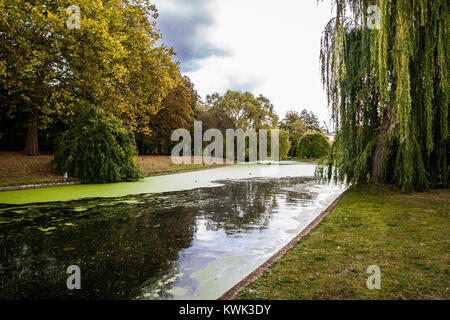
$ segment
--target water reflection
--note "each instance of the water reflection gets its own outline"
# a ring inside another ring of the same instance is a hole
[[[310,178],[297,178],[226,180],[218,187],[159,194],[141,195],[110,199],[94,199],[22,206],[0,205],[0,299],[149,299],[216,298],[256,267],[299,232],[325,205],[341,192],[336,188],[315,185]],[[66,288],[66,270],[69,265],[78,265],[81,269],[82,289],[71,291]],[[309,210],[298,210],[303,207]]]

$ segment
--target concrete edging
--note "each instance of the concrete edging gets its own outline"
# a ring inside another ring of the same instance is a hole
[[[7,191],[14,191],[21,190],[36,189],[54,187],[65,186],[82,184],[79,182],[61,182],[59,183],[48,183],[40,184],[28,185],[16,186],[0,187],[0,192]]]
[[[218,300],[231,300],[235,298],[246,288],[252,284],[258,279],[269,269],[273,267],[276,262],[277,262],[291,249],[303,238],[311,232],[315,227],[319,225],[328,214],[337,206],[344,196],[349,189],[347,189],[326,209],[307,226],[302,232],[276,253],[268,260],[246,277],[220,297]]]
[[[77,181],[73,181],[71,182],[60,182],[50,183],[36,184],[28,185],[12,186],[0,187],[0,192],[7,191],[15,191],[22,190],[35,189],[55,187],[75,185],[79,185],[84,183]],[[222,165],[224,166],[204,167],[206,168],[189,169],[177,171],[156,173],[145,177],[140,180],[152,177],[161,176],[171,175],[190,172],[203,171],[230,166],[228,165]]]

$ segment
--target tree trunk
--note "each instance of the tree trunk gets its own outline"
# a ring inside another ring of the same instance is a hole
[[[378,140],[374,156],[372,168],[372,172],[371,179],[370,183],[375,184],[381,184],[381,173],[382,157],[386,147],[385,143],[385,139],[391,124],[390,112],[384,118],[381,126],[379,131]]]
[[[389,150],[385,150],[390,147],[386,145],[386,136],[390,130],[395,130],[398,124],[396,121],[395,96],[396,92],[396,84],[394,83],[390,91],[390,104],[389,109],[383,119],[383,121],[379,130],[377,146],[374,155],[373,163],[372,168],[372,173],[370,183],[373,184],[379,184],[383,183],[381,178],[382,170],[382,158],[384,153],[389,153]]]
[[[26,139],[25,149],[24,150],[25,156],[39,156],[38,137],[38,109],[37,107],[33,107],[30,113],[30,117],[28,127]]]

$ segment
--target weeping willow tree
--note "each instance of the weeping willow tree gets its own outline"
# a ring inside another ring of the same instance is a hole
[[[449,46],[449,0],[381,0],[377,1],[357,0],[334,0],[336,18],[330,21],[323,33],[321,48],[322,81],[326,90],[333,120],[338,133],[330,154],[318,169],[318,174],[323,179],[349,183],[393,184],[407,191],[411,190],[422,191],[431,188],[448,187],[450,154],[448,105],[449,101],[448,78]],[[372,5],[377,5],[379,10],[379,26],[370,29],[368,23],[375,18],[369,14]]]

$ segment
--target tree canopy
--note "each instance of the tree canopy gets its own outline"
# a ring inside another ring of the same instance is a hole
[[[289,134],[289,140],[291,143],[291,147],[289,151],[288,155],[292,157],[297,157],[297,149],[300,138],[309,130],[305,125],[300,115],[300,113],[294,110],[289,110],[286,114],[284,118],[280,124],[280,128],[288,132]]]
[[[29,155],[38,155],[37,129],[43,128],[56,117],[65,122],[75,113],[78,106],[87,102],[102,108],[120,118],[129,130],[150,133],[149,123],[152,116],[159,110],[162,100],[175,85],[179,73],[178,66],[171,60],[172,50],[156,44],[160,36],[155,26],[156,8],[145,0],[126,1],[122,0],[97,1],[89,0],[79,3],[80,11],[80,28],[68,28],[67,21],[71,16],[71,12],[67,10],[75,2],[66,0],[56,1],[41,0],[31,1],[14,1],[0,0],[0,92],[2,115],[11,118],[25,112],[29,114],[27,138],[25,152]]]
[[[165,152],[168,153],[171,151],[167,149],[173,146],[171,139],[173,131],[182,128],[189,129],[194,120],[193,115],[193,105],[198,99],[197,93],[193,88],[194,86],[188,77],[182,77],[179,81],[176,87],[170,90],[167,96],[162,102],[161,108],[154,117],[151,118],[150,123],[152,130],[151,135],[139,135],[143,138],[138,139],[142,146],[150,146],[152,150],[156,148],[159,154],[163,153],[162,148],[166,148]],[[144,147],[140,150],[143,151]]]
[[[197,120],[203,121],[203,131],[214,128],[219,129],[225,138],[227,129],[241,129],[245,131],[249,130],[272,129],[277,129],[279,119],[270,100],[262,95],[256,96],[251,93],[228,90],[223,96],[218,93],[206,96],[206,102],[198,108],[196,114]],[[291,143],[289,139],[289,132],[286,130],[279,130],[279,149],[281,159],[286,157],[291,147]],[[269,133],[268,148],[270,151],[270,135]],[[248,151],[248,143],[246,147]]]
[[[134,180],[139,178],[140,172],[133,158],[137,153],[137,151],[133,134],[124,129],[120,120],[109,114],[101,109],[87,106],[77,114],[73,123],[67,131],[63,133],[61,137],[55,153],[54,161],[60,170],[78,178],[83,182],[104,183],[109,183]]]
[[[362,0],[334,0],[337,17],[330,22],[323,33],[321,54],[322,76],[336,128],[339,132],[331,154],[318,173],[324,178],[355,183],[386,183],[398,186],[405,190],[423,190],[449,185],[449,119],[448,112],[449,92],[448,88],[449,34],[449,9],[447,0],[425,1],[399,0],[395,1],[383,0],[376,1],[380,9],[380,28],[368,28],[367,22],[374,18],[369,15],[369,5],[373,5],[372,1]]]
[[[248,92],[243,93],[236,91],[229,90],[222,96],[217,93],[207,96],[206,101],[207,105],[216,111],[224,112],[229,117],[233,127],[228,128],[240,129],[252,128],[256,130],[274,128],[278,126],[278,117],[274,111],[274,108],[269,99],[261,95],[257,97]]]
[[[330,143],[327,137],[321,132],[309,132],[302,136],[298,143],[297,152],[297,157],[301,159],[308,159],[312,158],[316,159],[321,158],[325,156],[329,153],[330,149]]]
[[[305,109],[303,110],[302,110],[299,116],[302,121],[306,127],[308,131],[321,131],[321,127],[317,116],[311,111]]]

